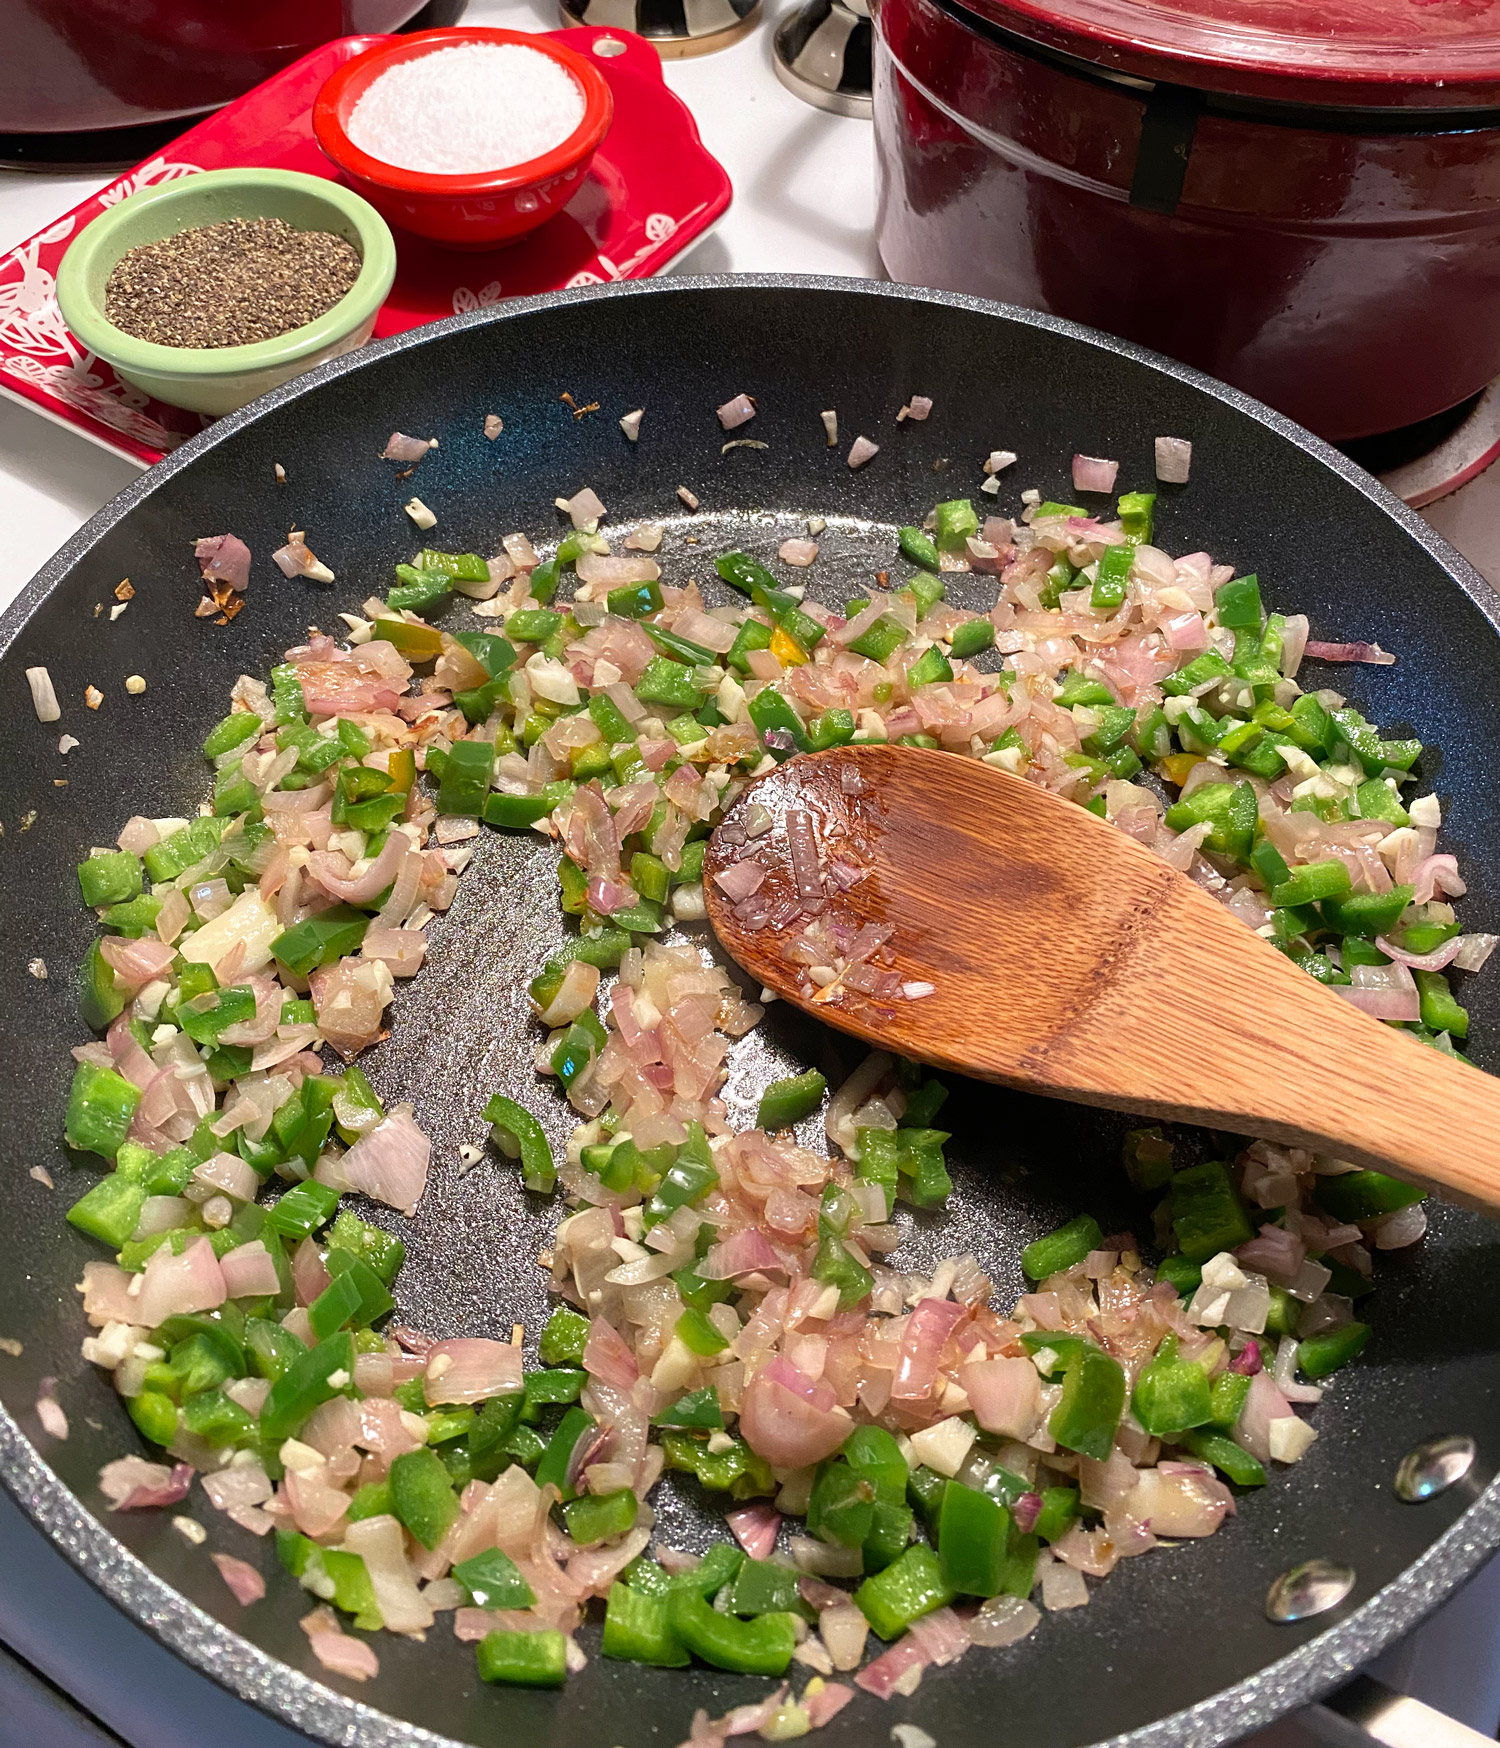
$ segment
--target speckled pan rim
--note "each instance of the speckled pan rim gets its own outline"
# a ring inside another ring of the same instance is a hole
[[[1158,354],[1052,316],[957,294],[860,280],[784,275],[679,277],[548,293],[415,329],[320,366],[212,425],[129,485],[54,555],[0,617],[0,655],[5,652],[32,613],[98,540],[153,493],[158,485],[264,413],[387,355],[475,325],[523,319],[532,312],[610,299],[670,297],[679,293],[755,291],[826,292],[962,310],[1044,330],[1164,373],[1251,418],[1325,466],[1382,510],[1444,568],[1500,634],[1500,595],[1431,528],[1369,475],[1321,440],[1252,398]],[[464,1748],[464,1744],[347,1698],[272,1657],[182,1597],[118,1542],[46,1465],[4,1408],[0,1406],[0,1481],[60,1552],[141,1627],[220,1685],[280,1720],[330,1745],[358,1741],[366,1748]],[[1500,1483],[1498,1479],[1402,1574],[1350,1614],[1270,1666],[1197,1704],[1136,1730],[1103,1740],[1095,1748],[1204,1748],[1237,1740],[1324,1696],[1425,1619],[1500,1548]]]

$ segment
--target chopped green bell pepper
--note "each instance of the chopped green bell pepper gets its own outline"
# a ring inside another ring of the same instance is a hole
[[[281,1375],[275,1379],[261,1411],[260,1426],[263,1437],[277,1446],[288,1437],[295,1435],[314,1410],[338,1394],[353,1394],[354,1352],[352,1337],[344,1331],[299,1354]]]
[[[852,1597],[877,1635],[887,1641],[895,1639],[917,1619],[953,1601],[954,1593],[944,1580],[937,1554],[925,1544],[916,1543],[886,1569],[865,1579]]]
[[[1021,1258],[1023,1271],[1030,1280],[1040,1281],[1074,1267],[1083,1261],[1091,1251],[1099,1248],[1103,1235],[1097,1220],[1082,1214],[1054,1232],[1025,1246]]]
[[[799,1075],[772,1082],[762,1094],[757,1113],[757,1126],[769,1133],[788,1128],[820,1109],[827,1087],[825,1076],[814,1069]]]
[[[1117,1361],[1092,1346],[1083,1346],[1067,1365],[1063,1378],[1063,1393],[1047,1424],[1051,1435],[1061,1445],[1100,1462],[1108,1458],[1126,1400],[1125,1374]]]
[[[1326,1330],[1302,1340],[1298,1345],[1297,1366],[1307,1377],[1314,1379],[1326,1377],[1356,1357],[1367,1344],[1371,1332],[1370,1325],[1355,1321],[1336,1329]]]
[[[588,1494],[569,1502],[563,1512],[568,1533],[574,1542],[582,1547],[588,1547],[626,1535],[635,1524],[639,1503],[634,1492],[627,1487],[601,1495]]]
[[[1176,1174],[1169,1189],[1169,1206],[1172,1228],[1182,1256],[1200,1265],[1215,1255],[1250,1241],[1254,1233],[1228,1164],[1210,1161]]]
[[[956,1594],[988,1598],[1000,1594],[1006,1577],[1006,1553],[1012,1525],[1007,1509],[984,1493],[950,1479],[944,1493],[938,1524],[939,1567],[943,1583]]]
[[[649,1594],[621,1578],[611,1586],[607,1599],[601,1650],[604,1657],[672,1668],[686,1667],[690,1661],[689,1653],[672,1628],[667,1593]]]
[[[487,1682],[533,1687],[562,1687],[566,1678],[567,1639],[556,1628],[531,1631],[492,1631],[480,1641],[477,1651],[477,1668],[481,1679]]]
[[[66,1219],[77,1228],[118,1250],[133,1235],[148,1193],[141,1183],[125,1177],[117,1171],[108,1175],[81,1196],[67,1211]]]
[[[1425,1192],[1417,1186],[1371,1169],[1318,1177],[1314,1186],[1314,1198],[1320,1210],[1342,1223],[1352,1223],[1379,1218],[1421,1200]]]
[[[128,851],[113,850],[94,855],[77,865],[79,883],[85,905],[96,907],[126,903],[141,895],[143,887],[143,873],[141,859]]]
[[[1183,1433],[1175,1442],[1192,1454],[1213,1465],[1238,1486],[1263,1486],[1266,1481],[1266,1472],[1258,1460],[1231,1438],[1222,1433],[1204,1427]]]
[[[1152,1360],[1139,1374],[1132,1397],[1132,1409],[1141,1426],[1153,1436],[1165,1439],[1189,1428],[1205,1424],[1213,1418],[1213,1403],[1209,1380],[1200,1365],[1177,1359],[1177,1337],[1168,1335]]]
[[[86,1061],[78,1063],[71,1083],[65,1119],[64,1136],[68,1145],[81,1151],[94,1152],[112,1161],[126,1137],[142,1095],[140,1089],[112,1069],[106,1069]]]
[[[483,1113],[492,1128],[512,1138],[520,1150],[523,1183],[526,1188],[542,1194],[551,1194],[556,1187],[556,1168],[550,1145],[539,1121],[516,1101],[498,1093],[491,1096]]]
[[[720,1613],[691,1589],[672,1589],[667,1599],[669,1625],[685,1647],[704,1661],[718,1668],[744,1673],[778,1677],[785,1673],[797,1644],[797,1617],[790,1614],[766,1614],[747,1620]]]
[[[448,1474],[435,1452],[425,1447],[398,1455],[390,1465],[389,1477],[394,1514],[425,1548],[434,1549],[459,1514],[459,1506]]]

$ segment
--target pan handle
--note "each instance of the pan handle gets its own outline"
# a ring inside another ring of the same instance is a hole
[[[1298,1718],[1333,1748],[1371,1748],[1372,1741],[1386,1748],[1495,1748],[1492,1740],[1483,1733],[1453,1719],[1433,1707],[1391,1689],[1372,1677],[1359,1675],[1319,1705],[1307,1708]]]

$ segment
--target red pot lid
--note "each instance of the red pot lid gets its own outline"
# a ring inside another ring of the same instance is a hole
[[[1121,73],[1230,95],[1320,105],[1451,109],[1500,108],[1500,0],[958,0],[961,5],[1028,39]]]

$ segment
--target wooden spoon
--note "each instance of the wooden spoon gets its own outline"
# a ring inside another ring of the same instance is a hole
[[[1036,785],[946,752],[868,745],[794,758],[745,788],[713,836],[704,862],[708,916],[729,953],[768,988],[836,1028],[927,1063],[1032,1092],[1268,1138],[1394,1173],[1469,1205],[1500,1212],[1500,1080],[1421,1045],[1359,1010],[1292,964],[1192,881],[1115,827]],[[867,996],[782,958],[786,929],[746,927],[746,910],[772,911],[797,896],[786,822],[799,811],[811,816],[824,866],[825,917],[895,926],[887,948],[903,981],[935,988],[915,999]],[[750,855],[768,871],[757,893],[735,902],[717,878]],[[830,874],[830,861],[869,869],[845,892]]]

